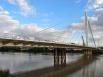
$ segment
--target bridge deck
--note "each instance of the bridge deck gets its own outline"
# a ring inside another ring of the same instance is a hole
[[[98,48],[92,47],[87,47],[79,45],[72,44],[74,45],[68,44],[64,44],[56,43],[42,42],[33,41],[21,40],[7,39],[1,39],[0,37],[0,42],[2,45],[6,45],[10,43],[11,43],[16,46],[16,45],[21,44],[23,44],[23,46],[30,45],[32,47],[45,47],[58,48],[68,48],[81,49],[94,49],[94,50]]]

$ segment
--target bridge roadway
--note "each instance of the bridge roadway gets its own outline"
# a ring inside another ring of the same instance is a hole
[[[42,47],[55,48],[65,48],[78,49],[89,49],[96,50],[99,48],[92,47],[88,47],[80,45],[72,44],[66,44],[56,43],[42,42],[33,41],[21,40],[10,39],[6,39],[0,38],[0,42],[1,46],[5,46],[9,44],[16,46],[19,46],[17,45],[22,44],[22,46],[27,47],[25,46],[34,47]]]

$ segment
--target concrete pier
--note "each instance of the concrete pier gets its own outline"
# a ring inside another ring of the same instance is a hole
[[[55,68],[57,66],[63,65],[66,65],[66,50],[61,48],[56,48],[53,50],[54,54],[54,64]]]

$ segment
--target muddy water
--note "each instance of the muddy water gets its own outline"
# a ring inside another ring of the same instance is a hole
[[[53,61],[54,58],[52,54],[45,55],[43,54],[37,54],[23,53],[0,53],[0,69],[5,70],[3,69],[7,69],[12,73],[16,73],[28,71],[39,69],[46,67],[53,66],[54,59]],[[67,64],[68,63],[75,61],[81,57],[83,55],[81,54],[68,54],[66,55],[67,59],[66,62],[67,60]]]
[[[99,55],[101,56],[97,56],[97,59],[87,66],[76,72],[68,76],[65,77],[103,77],[103,55]]]

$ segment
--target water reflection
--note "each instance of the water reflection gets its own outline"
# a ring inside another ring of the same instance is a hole
[[[54,56],[50,55],[45,55],[47,56],[39,54],[34,54],[20,53],[3,53],[5,54],[0,54],[0,68],[3,69],[9,69],[11,73],[19,72],[23,71],[27,71],[35,69],[37,69],[48,66],[52,66],[53,65],[52,61],[53,61],[52,57]],[[45,56],[47,58],[45,61]]]
[[[66,77],[103,77],[103,66],[102,68],[103,62],[103,55],[99,56],[97,56],[97,58],[91,63],[80,70]]]
[[[40,54],[36,54],[20,53],[0,53],[0,69],[9,69],[11,73],[15,73],[19,72],[23,71],[21,72],[27,71],[39,69],[46,67],[53,66],[53,55],[51,54],[46,55]],[[83,57],[83,55],[79,54],[68,54],[66,55],[67,59],[67,63],[72,63],[71,62],[73,63],[69,65],[70,64],[65,65],[67,66],[62,68],[64,69],[61,68],[61,70],[59,70],[59,74],[62,74],[61,77],[103,77],[103,66],[102,68],[103,62],[103,55],[95,57]],[[71,69],[73,73],[73,71],[76,73],[71,74]],[[58,69],[57,72],[58,74]],[[82,70],[81,68],[82,66]],[[78,72],[75,72],[76,71]]]
[[[82,76],[80,77],[94,77],[95,75],[96,65],[96,61],[93,62],[95,63],[90,64],[92,65],[87,66],[82,69],[83,73],[82,71]]]
[[[0,53],[0,69],[9,69],[11,73],[15,73],[20,72],[28,71],[36,69],[38,69],[46,67],[53,66],[53,61],[54,63],[53,59],[54,59],[53,55],[48,54],[50,55],[36,54],[22,53]],[[67,54],[67,63],[74,61],[75,61],[81,57],[83,55],[79,54],[78,55],[76,54]]]

